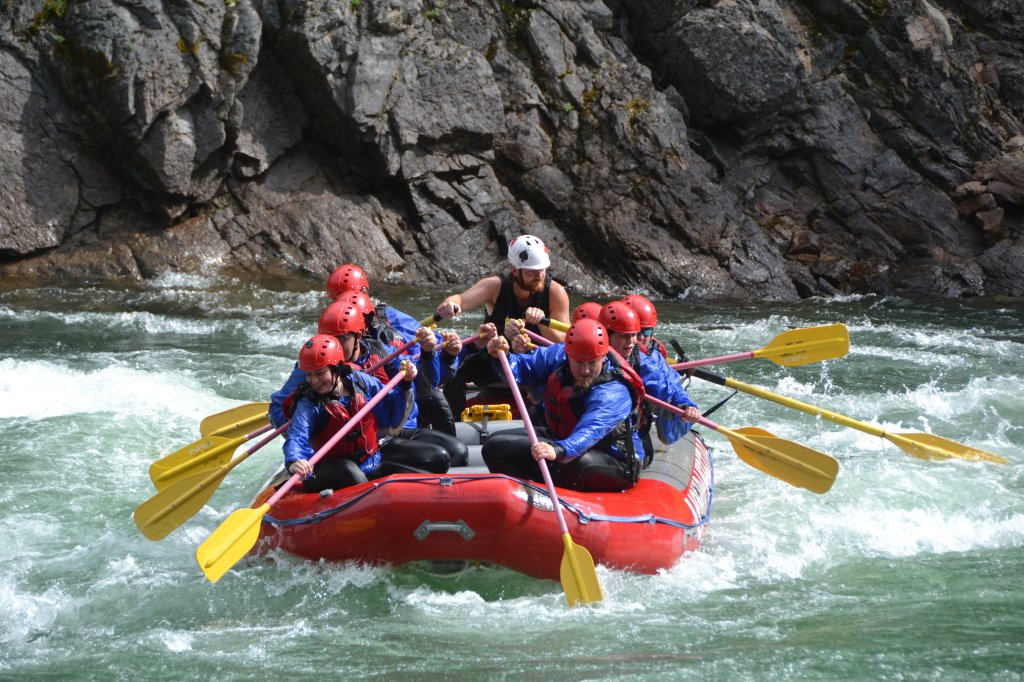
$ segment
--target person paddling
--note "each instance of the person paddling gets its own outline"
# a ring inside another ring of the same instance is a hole
[[[436,313],[445,320],[482,305],[486,306],[484,322],[495,324],[510,339],[520,333],[523,320],[528,329],[553,341],[562,341],[565,333],[538,324],[544,317],[569,323],[569,297],[564,287],[552,279],[548,271],[550,260],[548,249],[540,239],[532,235],[521,235],[513,240],[508,246],[508,260],[511,266],[508,272],[482,279],[461,293],[448,296],[437,308]],[[520,325],[509,328],[506,321],[513,321]]]
[[[362,268],[354,264],[344,264],[333,271],[327,280],[326,291],[333,300],[347,300],[361,309],[366,317],[366,335],[376,339],[385,345],[398,346],[415,339],[419,330],[419,321],[407,314],[382,302],[375,304],[369,295],[370,282]],[[427,427],[454,437],[456,432],[455,419],[447,400],[435,380],[430,386],[418,381],[416,388],[416,426]],[[413,356],[420,353],[419,345],[412,345],[407,352]],[[440,334],[435,334],[436,342],[443,344],[444,340]]]
[[[652,302],[644,296],[639,294],[630,294],[621,299],[636,311],[640,324],[640,333],[639,344],[642,351],[648,354],[656,351],[661,354],[663,358],[668,358],[668,352],[664,344],[653,335],[657,320],[657,311]]]
[[[392,342],[396,336],[403,341],[411,340],[419,326],[419,322],[411,316],[382,302],[375,303],[370,296],[370,281],[362,268],[354,264],[343,264],[334,270],[328,278],[325,287],[328,295],[333,301],[347,296],[352,292],[358,292],[366,295],[366,301],[357,303],[368,316],[367,323],[368,335],[373,336],[386,345]],[[413,348],[410,353],[415,354],[417,350]]]
[[[371,369],[390,353],[389,348],[375,339],[364,337],[365,327],[364,317],[356,306],[339,299],[328,306],[321,315],[318,325],[318,333],[333,336],[338,340],[343,354],[343,361],[359,369]],[[440,448],[452,466],[464,466],[469,456],[468,447],[454,436],[432,429],[418,426],[415,415],[417,407],[414,402],[404,426],[381,440],[381,447],[386,457],[394,452],[403,461],[408,457],[400,452],[430,444],[430,448]],[[441,368],[435,353],[435,339],[433,333],[422,327],[419,331],[422,340],[420,356],[414,361],[418,372],[416,387],[429,392],[432,383],[435,387],[440,378]],[[277,418],[282,424],[287,418],[282,404],[303,379],[302,369],[297,366],[284,386],[272,396],[270,411],[272,423]],[[401,362],[413,359],[403,353],[381,367],[375,367],[374,376],[384,383],[399,371]]]
[[[564,287],[552,279],[547,271],[550,265],[548,249],[540,239],[532,235],[521,235],[510,242],[508,250],[509,271],[482,279],[461,293],[448,296],[436,309],[437,315],[446,320],[476,307],[485,306],[484,325],[494,325],[511,339],[522,333],[524,327],[553,341],[562,341],[565,334],[545,326],[537,326],[544,317],[568,323],[569,317],[569,297]],[[493,377],[488,356],[481,352],[485,345],[481,340],[465,348],[457,369],[449,381],[443,384],[443,392],[456,419],[460,418],[466,403],[466,384],[471,383],[484,387]]]
[[[640,444],[635,432],[643,389],[635,375],[630,376],[609,353],[608,336],[604,326],[595,320],[583,319],[573,324],[567,333],[565,343],[542,348],[529,355],[510,355],[509,362],[517,383],[544,387],[544,424],[536,429],[538,442],[533,446],[525,430],[503,431],[490,436],[483,446],[482,455],[490,471],[536,481],[543,480],[535,460],[544,459],[551,462],[551,476],[556,486],[581,491],[622,491],[633,487],[638,479],[641,465],[638,455]],[[496,335],[488,341],[487,350],[493,358],[510,349],[506,338]]]
[[[358,371],[345,363],[342,345],[334,336],[320,334],[311,338],[301,348],[298,357],[298,367],[304,374],[304,380],[285,404],[285,414],[291,420],[283,447],[286,467],[289,473],[304,476],[303,491],[310,492],[341,488],[365,482],[370,478],[385,474],[390,468],[384,466],[377,438],[377,431],[400,427],[412,402],[411,388],[417,373],[414,365],[406,360],[400,367],[406,378],[371,410],[357,428],[335,445],[314,467],[308,461],[320,447],[328,441],[368,399],[383,390],[384,385],[376,378]],[[447,469],[445,461],[421,461],[415,463],[426,468]]]
[[[652,426],[656,425],[659,439],[666,444],[674,443],[688,432],[692,424],[700,419],[701,413],[682,385],[679,376],[667,363],[660,353],[643,351],[640,335],[642,328],[640,318],[634,308],[622,300],[609,302],[601,309],[599,320],[608,329],[610,347],[623,358],[642,380],[646,394],[684,410],[682,415],[662,410],[647,403],[642,406],[640,423],[638,429],[643,448],[645,466],[653,460],[654,449],[650,434]]]

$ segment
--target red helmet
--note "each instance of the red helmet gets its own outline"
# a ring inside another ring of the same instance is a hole
[[[566,354],[570,359],[582,362],[590,362],[604,357],[609,349],[607,334],[605,327],[595,319],[584,318],[573,323],[566,334],[565,345]]]
[[[599,320],[609,331],[623,334],[638,333],[642,330],[640,321],[636,311],[622,300],[610,302],[603,307],[600,313]]]
[[[602,306],[598,303],[588,301],[576,307],[573,312],[572,317],[573,322],[586,318],[598,320]]]
[[[364,315],[355,305],[342,300],[337,300],[329,305],[320,316],[318,327],[318,334],[339,337],[349,333],[361,335],[365,330],[366,325]]]
[[[635,310],[639,318],[641,328],[651,328],[657,325],[657,313],[655,308],[649,299],[642,295],[636,294],[625,296],[622,300]]]
[[[312,372],[328,366],[341,364],[344,360],[342,348],[338,340],[333,335],[318,334],[307,341],[300,350],[298,358],[299,369],[305,372]]]
[[[363,292],[354,290],[348,290],[334,297],[336,302],[346,302],[355,306],[362,314],[367,315],[374,314],[375,308],[372,300],[369,295]]]
[[[350,290],[363,291],[368,291],[369,287],[369,281],[363,270],[359,266],[351,264],[345,264],[334,270],[329,277],[326,284],[326,288],[328,295],[332,298],[336,298],[342,293]]]

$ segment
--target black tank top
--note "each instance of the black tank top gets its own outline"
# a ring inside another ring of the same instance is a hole
[[[531,294],[525,304],[520,304],[516,297],[513,288],[514,282],[509,271],[498,275],[502,285],[491,313],[484,316],[484,323],[494,323],[500,332],[504,329],[504,325],[507,318],[522,319],[527,308],[532,307],[541,308],[546,316],[550,316],[550,305],[549,301],[552,278],[550,274],[546,274],[542,291]],[[526,328],[535,333],[541,333],[538,325],[528,324]]]

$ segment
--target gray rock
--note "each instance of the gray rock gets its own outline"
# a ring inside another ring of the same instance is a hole
[[[61,5],[36,0],[8,4],[0,33],[0,79],[7,95],[0,104],[0,272],[37,276],[151,277],[172,270],[322,277],[342,260],[361,262],[373,278],[455,288],[502,267],[507,240],[527,230],[545,238],[554,253],[553,273],[576,291],[617,293],[638,288],[660,296],[791,299],[854,292],[952,297],[1019,293],[1021,212],[1024,189],[1024,69],[1024,5],[1018,0],[889,0],[885,3],[673,0],[548,1],[298,0],[185,3],[150,0],[92,0]]]

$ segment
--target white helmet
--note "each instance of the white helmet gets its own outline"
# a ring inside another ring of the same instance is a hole
[[[539,238],[531,235],[522,235],[517,237],[510,243],[508,251],[508,260],[516,269],[537,270],[545,269],[551,266],[547,248]]]

